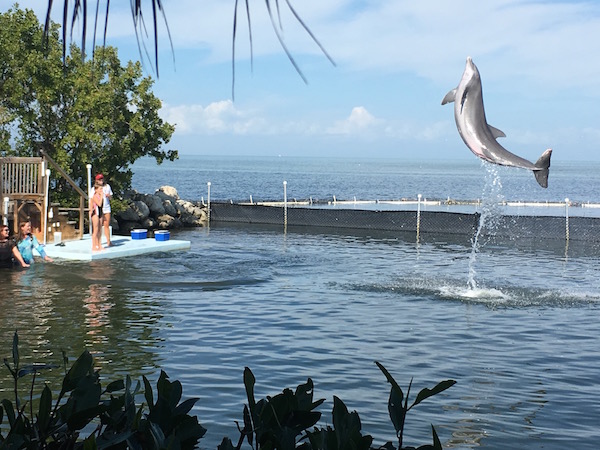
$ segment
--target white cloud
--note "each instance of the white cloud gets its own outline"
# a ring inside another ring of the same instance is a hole
[[[358,106],[353,108],[349,116],[345,120],[337,121],[326,131],[330,134],[360,134],[371,131],[376,127],[381,124],[381,121],[377,119],[362,106]]]
[[[266,126],[263,119],[255,117],[251,111],[242,111],[235,106],[231,100],[224,100],[222,101],[214,102],[205,107],[201,105],[192,104],[190,105],[178,105],[176,106],[164,105],[161,111],[161,117],[168,122],[174,124],[178,133],[185,134],[221,134],[225,133],[242,134],[258,133],[264,131]]]

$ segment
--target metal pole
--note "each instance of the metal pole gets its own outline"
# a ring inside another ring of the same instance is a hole
[[[91,170],[92,166],[91,164],[87,164],[86,166],[87,170],[87,177],[88,193],[88,197],[89,197],[92,190],[91,179]]]
[[[420,194],[418,194],[417,214],[416,232],[417,234],[417,241],[419,240],[420,232],[420,217],[421,199],[422,195]]]
[[[207,219],[209,226],[210,224],[210,213],[211,209],[210,205],[211,183],[210,181],[208,182],[207,183]]]
[[[283,182],[284,196],[284,227],[287,227],[287,181],[284,180]]]
[[[48,211],[49,191],[49,187],[50,173],[51,173],[50,169],[46,169],[45,173],[46,175],[46,189],[45,193],[44,214],[44,231],[43,242],[45,246],[47,240],[48,224]]]
[[[8,211],[10,198],[8,197],[4,197],[4,208],[3,221],[3,225],[8,225]]]
[[[566,219],[565,223],[566,227],[566,239],[568,242],[570,237],[569,224],[569,199],[567,198],[565,198],[565,209]]]
[[[88,196],[88,201],[91,197],[92,188],[91,181],[91,171],[92,167],[91,163],[86,165],[87,173],[87,184],[88,188],[87,192]],[[89,233],[91,237],[93,235],[92,222],[90,218],[89,223]]]

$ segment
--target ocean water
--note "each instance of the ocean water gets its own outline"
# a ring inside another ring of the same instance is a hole
[[[486,172],[490,165],[478,159],[432,161],[397,159],[280,157],[189,156],[157,166],[153,159],[142,159],[135,164],[133,187],[141,192],[152,193],[161,185],[175,185],[181,198],[192,200],[207,199],[209,181],[212,200],[248,201],[251,196],[254,201],[283,200],[285,180],[288,199],[311,199],[320,201],[339,200],[395,200],[405,198],[416,199],[420,193],[424,199],[439,199],[470,200],[481,199],[485,189]],[[563,202],[568,197],[570,201],[582,203],[600,201],[600,163],[563,161],[559,159],[551,165],[548,189],[539,188],[531,171],[493,166],[498,171],[503,195],[509,201]]]
[[[242,373],[247,366],[255,373],[258,399],[313,379],[315,398],[324,398],[322,424],[330,424],[334,394],[361,416],[363,432],[374,436],[374,445],[396,440],[387,411],[389,385],[373,361],[381,362],[405,390],[412,378],[411,399],[421,389],[446,379],[456,379],[457,385],[415,407],[408,413],[404,445],[429,444],[433,424],[445,448],[466,449],[595,449],[600,438],[600,344],[600,250],[599,243],[498,239],[490,235],[474,244],[469,237],[423,235],[418,242],[413,234],[247,225],[216,225],[172,232],[172,238],[191,240],[191,250],[106,261],[37,263],[30,270],[5,271],[0,293],[3,303],[0,318],[4,357],[10,357],[12,333],[18,328],[24,361],[60,362],[62,349],[74,359],[85,347],[92,352],[103,377],[110,381],[127,373],[156,380],[160,369],[182,382],[184,398],[199,397],[194,411],[208,431],[200,447],[214,449],[225,435],[237,441],[236,421],[241,421],[245,395]],[[166,183],[176,187],[183,198],[201,199],[210,180],[214,199],[280,199],[283,180],[287,180],[288,197],[399,198],[418,195],[470,199],[492,194],[510,199],[553,201],[567,197],[580,202],[600,200],[597,170],[589,165],[553,165],[548,191],[537,188],[529,172],[500,170],[491,180],[483,166],[466,162],[441,169],[432,162],[329,160],[244,158],[192,157],[158,169],[145,161],[136,166],[134,188],[147,193]],[[0,376],[1,396],[10,396],[11,386],[6,368]]]

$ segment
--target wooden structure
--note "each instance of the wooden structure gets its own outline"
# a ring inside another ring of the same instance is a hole
[[[19,223],[29,218],[39,240],[45,242],[47,238],[54,238],[47,234],[49,229],[48,212],[55,218],[55,224],[59,223],[59,208],[51,208],[50,199],[50,183],[48,178],[51,168],[68,181],[71,186],[77,191],[80,197],[79,208],[75,208],[79,213],[78,228],[76,232],[77,237],[82,239],[84,230],[85,204],[88,196],[55,161],[42,151],[40,157],[6,157],[0,158],[0,200],[2,204],[2,215],[5,222],[12,226],[13,233],[18,232],[17,228]]]

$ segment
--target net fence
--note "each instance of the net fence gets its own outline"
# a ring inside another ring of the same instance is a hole
[[[480,226],[481,214],[439,211],[387,210],[337,209],[230,203],[210,203],[210,221],[214,222],[281,225],[286,226],[321,227],[350,229],[413,232],[417,234],[435,233],[465,235],[474,235]],[[494,218],[493,223],[483,226],[482,233],[514,239],[550,239],[596,241],[600,240],[600,217],[570,217],[519,215],[503,215]]]

